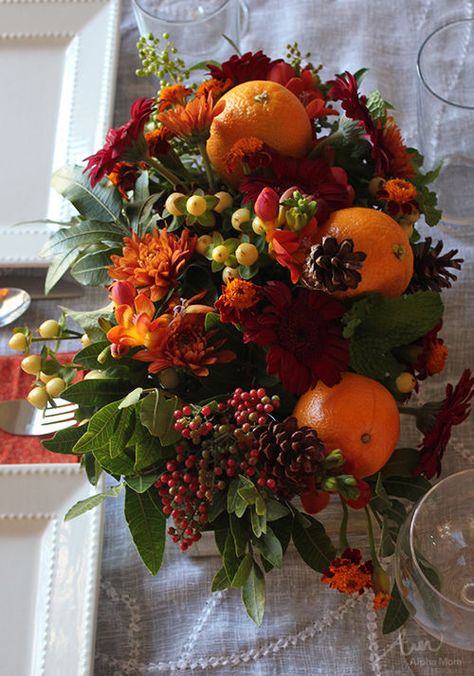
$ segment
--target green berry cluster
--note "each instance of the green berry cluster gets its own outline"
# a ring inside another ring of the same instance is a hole
[[[177,49],[169,38],[169,33],[163,33],[162,38],[155,37],[150,33],[146,36],[141,36],[137,44],[138,54],[143,66],[136,71],[136,75],[140,77],[146,77],[154,75],[160,80],[160,86],[164,87],[170,84],[179,83],[185,81],[189,76],[189,72],[186,68],[184,61],[180,58],[176,56]],[[164,40],[164,47],[160,50],[162,40]]]

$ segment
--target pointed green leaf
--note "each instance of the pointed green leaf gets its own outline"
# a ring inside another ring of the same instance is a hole
[[[226,507],[226,497],[224,492],[220,491],[221,492],[215,493],[209,506],[208,513],[208,520],[212,523],[221,513],[225,511]]]
[[[143,387],[137,387],[128,394],[122,401],[119,406],[119,409],[122,409],[133,406],[138,402],[143,391]]]
[[[80,249],[90,245],[96,245],[102,243],[121,245],[124,237],[131,234],[124,226],[111,223],[103,223],[95,221],[82,221],[67,228],[63,228],[54,232],[48,240],[42,250],[42,255],[55,256],[73,250],[77,253]]]
[[[72,250],[62,254],[53,260],[49,265],[45,283],[45,294],[47,295],[64,275],[78,256],[78,251]]]
[[[238,518],[235,514],[231,514],[229,519],[230,529],[234,539],[236,556],[244,556],[247,545],[249,534],[247,524],[247,519]]]
[[[295,546],[304,562],[318,572],[322,572],[327,569],[330,563],[336,557],[336,551],[322,524],[315,519],[306,514],[304,518],[309,519],[311,525],[305,528],[298,512],[296,512],[294,518],[292,535]]]
[[[402,600],[397,586],[394,584],[391,593],[391,600],[387,608],[384,619],[382,628],[383,634],[388,634],[400,628],[409,618],[409,612]]]
[[[82,167],[69,165],[57,170],[53,175],[51,183],[52,187],[75,206],[78,211],[85,217],[95,221],[108,222],[117,221],[121,211],[122,201],[116,188],[108,181],[104,179],[92,189],[90,182]]]
[[[152,474],[142,475],[134,477],[128,477],[125,481],[126,485],[130,487],[133,490],[138,493],[144,493],[156,482],[159,477],[159,473],[154,473]]]
[[[72,265],[70,271],[72,276],[81,284],[85,286],[100,286],[111,282],[108,272],[111,265],[111,259],[110,257],[112,253],[119,253],[120,249],[110,250],[108,249],[95,251],[81,255]]]
[[[242,589],[242,600],[248,615],[259,627],[262,623],[265,609],[265,580],[264,575],[257,563],[253,562],[252,568],[248,577]]]
[[[98,324],[98,320],[102,317],[108,318],[112,318],[113,310],[113,304],[111,303],[104,307],[91,311],[78,311],[60,306],[67,316],[77,323],[82,329],[92,340],[103,341],[104,337],[104,332]]]
[[[262,534],[267,532],[266,516],[257,514],[255,508],[252,508],[250,512],[251,518],[251,524],[253,532],[258,539]]]
[[[119,406],[114,421],[114,428],[109,440],[109,447],[110,457],[113,458],[117,457],[123,454],[133,434],[135,427],[135,412],[133,408],[120,409],[120,404]]]
[[[97,361],[97,357],[111,344],[108,341],[102,340],[92,344],[81,350],[74,356],[74,363],[79,365],[85,369],[98,369],[104,366]]]
[[[267,533],[262,534],[260,538],[254,541],[255,546],[261,554],[273,567],[280,568],[283,562],[283,551],[282,546],[279,540],[273,532],[271,528],[267,527]]]
[[[171,445],[177,442],[181,438],[179,433],[174,428],[175,420],[173,416],[174,411],[180,407],[180,401],[177,396],[170,397],[166,397],[163,392],[159,390],[149,393],[141,402],[140,413],[140,418],[143,425],[149,430],[150,434],[159,438],[163,446]]]
[[[118,406],[120,402],[115,401],[105,406],[92,416],[87,427],[87,433],[80,438],[73,448],[74,453],[81,453],[93,451],[97,448],[101,448],[107,446],[114,430],[115,421],[118,415]]]
[[[270,499],[266,501],[267,514],[266,512],[267,521],[275,521],[284,517],[288,515],[290,512],[288,508],[277,500],[273,499]]]
[[[123,488],[123,484],[119,484],[102,493],[96,494],[78,502],[68,510],[63,520],[68,521],[77,517],[99,505],[108,497],[115,497],[119,495]]]
[[[124,476],[135,474],[134,463],[127,455],[123,455],[111,459],[108,442],[105,446],[93,449],[93,454],[99,464],[109,473],[115,476],[123,475]]]
[[[239,588],[243,586],[248,578],[252,569],[253,561],[251,554],[247,553],[241,561],[232,581],[230,585],[234,588]]]
[[[214,531],[214,535],[217,548],[222,557],[224,554],[225,546],[229,532],[229,528],[223,528],[221,529],[217,529]]]
[[[153,486],[145,493],[137,493],[130,488],[126,486],[125,503],[125,516],[135,545],[142,560],[152,575],[156,575],[161,566],[165,546],[166,528],[166,520],[162,512],[159,497],[156,490]]]
[[[211,587],[211,591],[214,592],[221,591],[230,587],[230,582],[227,575],[224,565],[217,572],[212,581]]]
[[[227,534],[223,554],[223,563],[229,580],[233,580],[234,577],[240,564],[241,558],[236,555],[235,549],[235,545],[232,533],[228,530]]]
[[[431,483],[426,479],[422,477],[391,477],[384,479],[384,485],[386,492],[390,495],[407,499],[414,502],[420,499],[431,487]]]
[[[75,454],[74,447],[76,444],[86,432],[88,426],[84,425],[77,427],[72,427],[58,431],[52,438],[42,441],[42,445],[48,450],[56,453],[67,454]]]
[[[61,395],[65,399],[85,407],[98,406],[104,406],[114,401],[117,405],[117,409],[120,402],[116,401],[127,394],[129,387],[128,383],[118,378],[101,378],[95,379],[83,380],[69,386]]]

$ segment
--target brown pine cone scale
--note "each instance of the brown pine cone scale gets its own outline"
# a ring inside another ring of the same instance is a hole
[[[362,279],[359,271],[366,256],[365,252],[354,252],[354,244],[352,239],[346,239],[339,243],[334,236],[325,236],[320,243],[312,246],[305,260],[301,280],[308,289],[328,292],[343,291],[356,288]]]

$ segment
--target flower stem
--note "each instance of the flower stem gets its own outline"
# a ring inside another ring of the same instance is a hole
[[[153,158],[148,156],[143,160],[151,167],[160,175],[171,184],[175,189],[177,185],[184,185],[182,181],[171,171],[164,166],[164,165]]]
[[[417,407],[402,406],[398,406],[398,408],[399,412],[405,414],[415,416],[417,415],[420,409]]]
[[[341,499],[341,504],[343,511],[343,515],[340,526],[339,533],[339,549],[341,554],[346,549],[350,547],[347,537],[347,532],[348,520],[349,514],[347,505],[344,500]]]
[[[374,568],[380,567],[380,565],[377,554],[374,534],[371,516],[369,510],[366,505],[364,508],[366,514],[368,527],[369,543],[371,557]]]
[[[198,145],[199,150],[202,157],[203,163],[205,169],[206,175],[209,185],[210,191],[213,192],[215,188],[213,171],[207,152],[206,147],[204,142],[199,142]]]

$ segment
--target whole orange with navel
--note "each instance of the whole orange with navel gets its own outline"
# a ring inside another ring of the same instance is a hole
[[[255,137],[283,155],[300,158],[308,154],[312,141],[312,130],[308,115],[302,103],[292,92],[276,82],[260,80],[254,80],[237,85],[224,94],[218,101],[225,101],[225,108],[213,121],[206,147],[208,155],[217,172],[230,183],[236,185],[242,176],[242,170],[238,168],[230,174],[226,166],[226,157],[234,144],[241,139]]]
[[[352,207],[333,212],[319,230],[321,238],[327,235],[335,237],[339,243],[346,239],[351,239],[354,243],[354,251],[362,251],[367,254],[360,270],[362,280],[356,288],[332,293],[337,298],[353,297],[369,292],[378,292],[390,297],[400,296],[407,288],[413,274],[414,261],[412,249],[407,234],[398,223],[385,213],[374,209],[359,207]]]
[[[385,465],[394,450],[398,440],[400,431],[400,415],[394,398],[384,386],[374,380],[358,374],[348,372],[343,374],[340,382],[332,387],[328,387],[321,382],[301,396],[296,405],[294,414],[300,426],[309,426],[315,429],[328,452],[338,448],[350,463],[350,471],[359,478],[369,476],[378,471]]]

